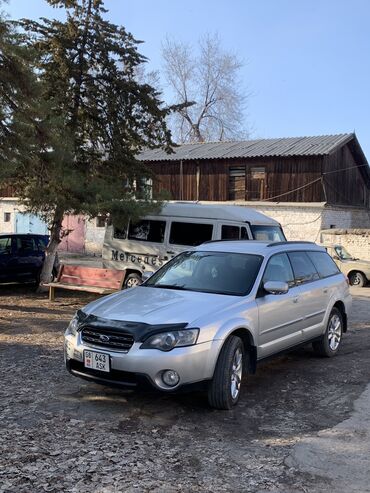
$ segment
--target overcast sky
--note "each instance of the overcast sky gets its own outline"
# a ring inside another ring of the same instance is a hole
[[[188,42],[194,42],[206,32],[218,32],[225,48],[233,51],[245,61],[242,77],[246,91],[252,93],[249,100],[248,117],[254,138],[333,134],[355,131],[368,159],[370,159],[370,0],[135,0],[106,0],[105,5],[109,10],[108,17],[117,24],[122,24],[138,39],[146,41],[140,48],[142,53],[150,59],[149,66],[153,69],[161,69],[161,43],[166,35]],[[32,18],[58,16],[60,12],[48,6],[45,0],[10,0],[6,8],[13,18],[28,17]]]

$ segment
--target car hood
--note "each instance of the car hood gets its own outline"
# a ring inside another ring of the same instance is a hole
[[[150,324],[191,323],[210,312],[214,314],[241,299],[238,297],[216,294],[146,287],[136,287],[97,300],[86,306],[82,311],[87,314],[106,319],[120,321],[140,322]]]
[[[360,270],[364,272],[365,273],[370,273],[370,261],[363,260],[359,259],[360,260],[342,260],[345,265],[347,270],[352,269]]]

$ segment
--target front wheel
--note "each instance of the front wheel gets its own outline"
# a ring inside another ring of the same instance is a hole
[[[223,410],[228,410],[237,404],[240,396],[241,383],[243,372],[243,368],[246,367],[245,362],[245,352],[242,340],[236,336],[232,336],[227,339],[224,345],[219,356],[213,378],[209,386],[208,393],[208,400],[211,407]]]
[[[363,287],[366,283],[366,279],[363,273],[359,272],[360,271],[355,271],[349,275],[349,281],[350,285],[358,287]]]
[[[142,279],[140,275],[136,273],[130,273],[126,278],[124,282],[124,288],[126,289],[134,287],[139,285],[142,283]]]
[[[320,356],[328,357],[332,357],[336,355],[338,351],[342,341],[343,329],[343,318],[342,314],[338,308],[334,307],[330,315],[326,330],[324,336],[320,340],[313,343],[314,352]]]

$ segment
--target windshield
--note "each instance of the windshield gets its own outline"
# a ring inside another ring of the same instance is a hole
[[[336,246],[335,249],[335,251],[339,258],[343,260],[354,260],[354,257],[342,246]]]
[[[257,255],[237,253],[211,252],[197,252],[184,252],[173,259],[154,274],[143,286],[147,286],[159,288],[175,289],[193,291],[240,296],[248,294],[252,288],[259,270],[262,261],[262,257]]]
[[[253,236],[254,240],[275,242],[276,241],[287,241],[280,227],[278,226],[256,225],[252,225],[250,226]]]

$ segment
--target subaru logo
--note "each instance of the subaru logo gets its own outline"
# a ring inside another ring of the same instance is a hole
[[[100,335],[100,337],[99,337],[101,342],[109,342],[110,339],[109,336],[105,335]]]

